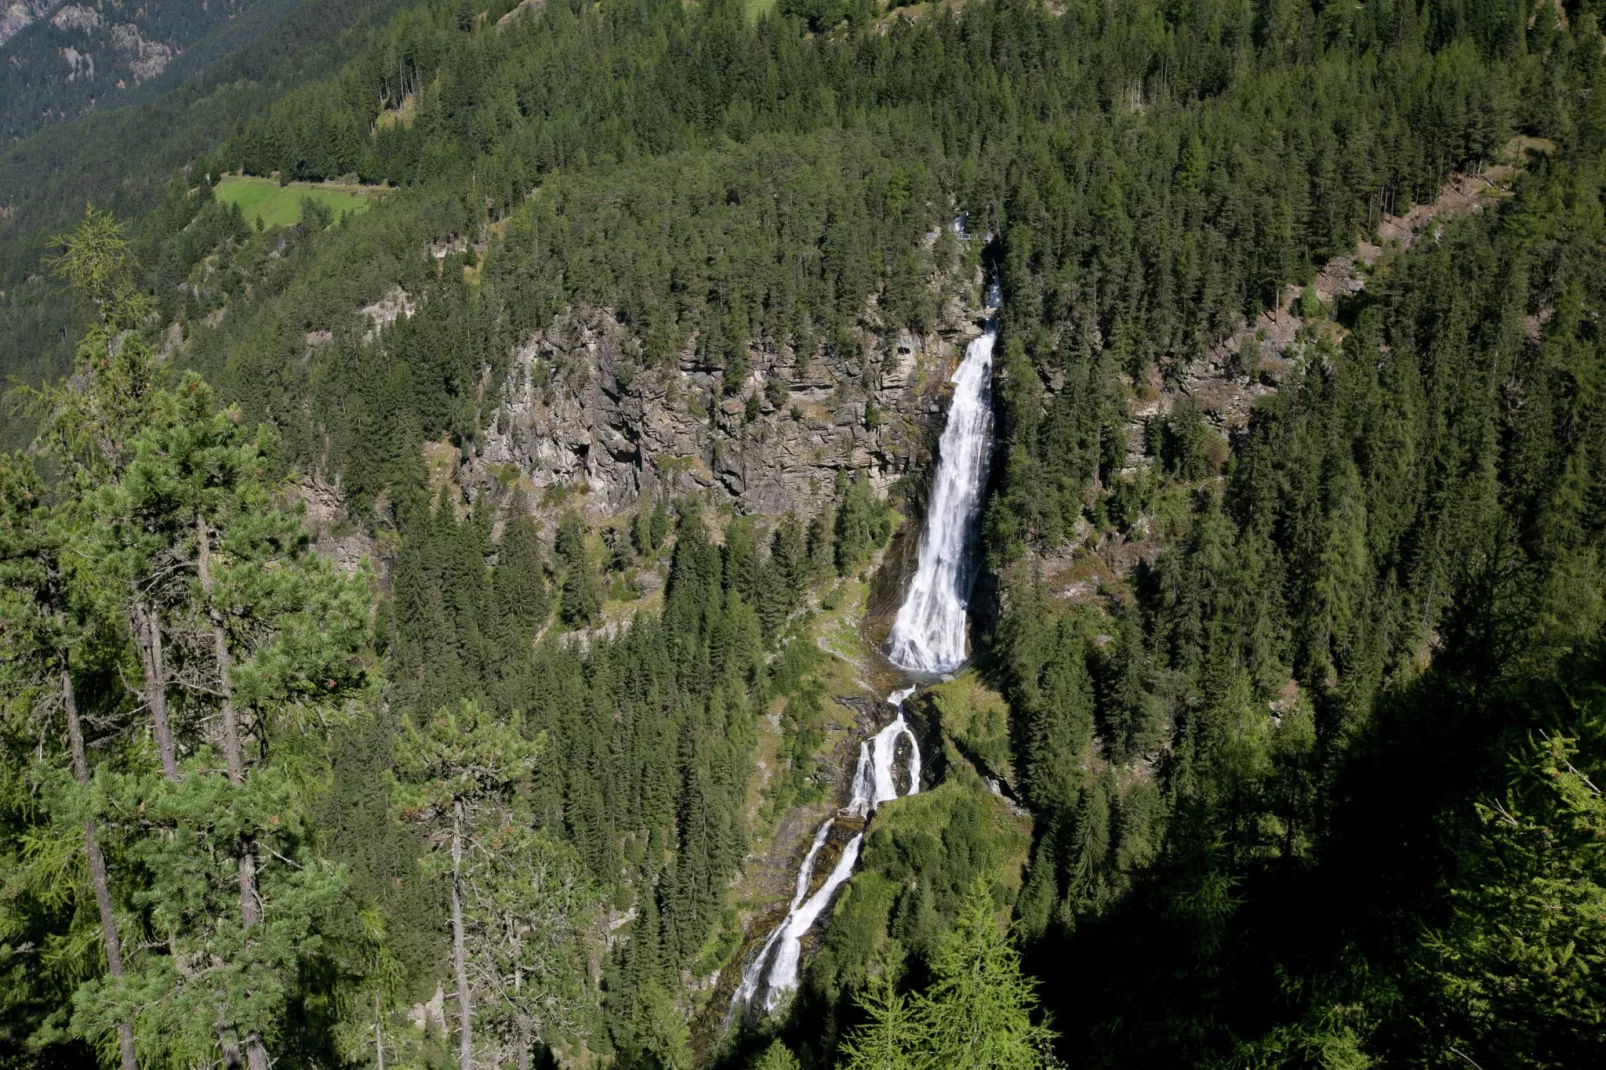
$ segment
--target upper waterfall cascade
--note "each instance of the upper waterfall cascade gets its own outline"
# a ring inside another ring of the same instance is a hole
[[[987,475],[992,427],[991,370],[997,328],[990,321],[983,334],[972,340],[953,378],[955,388],[945,427],[940,440],[940,453],[915,574],[888,639],[886,653],[894,664],[912,671],[933,673],[952,672],[967,659],[968,605],[978,566],[973,543]]]
[[[996,326],[990,321],[981,335],[971,341],[953,379],[955,390],[940,444],[940,455],[916,572],[887,642],[887,655],[894,664],[912,672],[935,673],[956,670],[967,657],[967,610],[977,568],[973,544],[987,472],[992,426],[991,375]],[[865,833],[854,833],[821,886],[809,895],[817,858],[838,818],[866,818],[879,805],[920,791],[921,755],[918,742],[904,715],[903,703],[916,689],[910,685],[887,696],[896,718],[861,743],[848,805],[821,824],[799,870],[789,910],[745,969],[730,1005],[731,1014],[752,1006],[760,995],[766,1012],[798,984],[803,939],[831,903],[838,889],[853,873]],[[900,793],[895,775],[899,742],[908,739],[907,788]],[[989,290],[989,307],[998,306],[997,285]]]

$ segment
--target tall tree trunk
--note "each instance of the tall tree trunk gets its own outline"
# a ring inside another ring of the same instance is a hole
[[[232,784],[243,785],[245,778],[245,766],[237,713],[232,701],[232,690],[229,678],[231,660],[222,615],[211,600],[213,584],[210,569],[209,532],[204,516],[196,517],[198,577],[208,604],[207,609],[212,628],[218,691],[220,698],[221,730],[227,776]],[[237,865],[243,928],[248,931],[263,919],[258,888],[257,865],[253,838],[245,834],[237,845]],[[270,1070],[270,1062],[263,1040],[257,1032],[248,1031],[245,1038],[245,1054],[249,1070]]]
[[[152,717],[154,734],[160,762],[166,779],[173,783],[179,782],[180,775],[176,760],[176,748],[167,710],[167,676],[160,620],[156,610],[136,601],[129,610],[131,625],[139,652],[144,679],[144,698]]]
[[[460,1045],[459,1070],[472,1070],[472,1015],[466,960],[466,944],[461,900],[462,818],[462,803],[453,801],[451,915],[453,931],[453,948],[460,1021]]]
[[[109,884],[104,858],[98,844],[96,822],[90,818],[83,826],[91,880],[99,915],[108,973],[115,980],[122,980],[124,971],[119,934],[109,891]],[[82,729],[76,705],[75,693],[68,669],[64,663],[60,671],[63,705],[65,710],[74,777],[80,785],[87,787],[90,781]],[[131,1022],[121,1021],[117,1028],[122,1070],[138,1070]]]
[[[375,991],[375,1016],[376,1065],[377,1070],[385,1070],[385,1066],[382,1033],[381,1007],[379,993]]]

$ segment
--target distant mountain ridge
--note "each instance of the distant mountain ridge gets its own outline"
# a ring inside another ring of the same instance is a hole
[[[224,56],[249,43],[295,7],[301,0],[204,0],[200,3],[152,0],[137,5],[116,0],[13,0],[0,19],[0,128],[8,141],[20,140],[47,125],[134,103],[201,73]]]

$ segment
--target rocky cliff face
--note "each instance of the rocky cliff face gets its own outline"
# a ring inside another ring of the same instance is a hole
[[[476,458],[460,474],[465,484],[522,478],[544,502],[567,501],[597,520],[632,509],[644,491],[673,495],[700,493],[744,513],[775,515],[790,510],[809,516],[829,498],[838,474],[863,472],[882,495],[904,475],[923,471],[941,428],[949,376],[968,338],[979,332],[979,278],[933,280],[947,298],[933,330],[923,336],[902,332],[890,341],[881,338],[872,306],[849,351],[750,348],[746,376],[727,386],[726,368],[703,363],[690,347],[673,366],[642,368],[635,359],[640,347],[628,328],[606,309],[577,309],[563,315],[520,347],[499,390],[500,403]]]
[[[13,0],[0,10],[0,47],[29,25],[47,15],[59,4],[60,0]]]

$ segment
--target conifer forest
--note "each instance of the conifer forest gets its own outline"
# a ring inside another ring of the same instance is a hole
[[[18,0],[0,18],[0,1065],[0,1069],[1102,1070],[1564,1070],[1606,1066],[1606,17],[1600,0],[223,0],[199,6]]]

